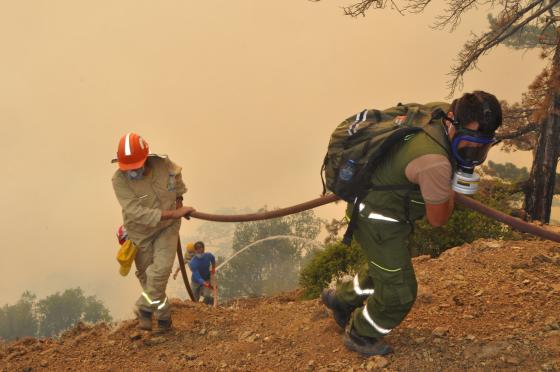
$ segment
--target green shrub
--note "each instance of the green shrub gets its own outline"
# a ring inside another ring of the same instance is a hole
[[[324,250],[317,251],[310,260],[308,264],[301,269],[299,281],[300,285],[304,290],[303,297],[308,299],[318,297],[323,289],[330,283],[332,279],[351,271],[355,271],[366,262],[366,258],[359,246],[354,241],[349,248],[340,242],[335,242],[327,245]]]

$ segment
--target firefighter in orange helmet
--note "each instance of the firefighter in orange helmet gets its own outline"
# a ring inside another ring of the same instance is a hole
[[[179,231],[182,217],[188,217],[195,209],[182,205],[183,195],[187,190],[182,180],[181,169],[166,156],[150,154],[148,143],[136,133],[128,133],[120,138],[117,154],[118,170],[113,174],[112,182],[115,193],[122,210],[124,225],[128,233],[128,238],[139,248],[135,258],[136,273],[143,290],[136,303],[135,312],[139,320],[139,328],[147,330],[152,330],[152,317],[157,318],[158,331],[167,331],[171,326],[171,311],[165,291],[172,268],[179,235]]]

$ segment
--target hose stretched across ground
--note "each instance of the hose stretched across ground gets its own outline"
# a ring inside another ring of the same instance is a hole
[[[340,200],[339,197],[333,194],[330,194],[299,204],[290,207],[269,211],[249,214],[235,215],[219,215],[200,212],[192,212],[189,217],[210,221],[221,222],[242,222],[262,220],[282,217],[287,215],[301,212],[305,210],[314,208]],[[510,226],[519,231],[527,233],[560,243],[560,234],[545,229],[518,219],[486,206],[479,202],[473,199],[460,194],[456,193],[456,202],[468,208],[478,212],[488,217]]]

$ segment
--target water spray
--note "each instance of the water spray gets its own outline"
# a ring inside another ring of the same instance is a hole
[[[217,271],[235,257],[251,247],[263,242],[271,240],[284,239],[292,240],[303,241],[314,244],[319,247],[323,247],[323,244],[315,240],[310,239],[297,236],[289,235],[275,235],[258,240],[247,245],[226,259],[226,260],[216,267]]]

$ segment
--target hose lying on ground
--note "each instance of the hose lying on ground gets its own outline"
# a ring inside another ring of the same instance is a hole
[[[235,215],[219,215],[200,212],[193,212],[190,217],[209,221],[222,222],[242,222],[255,221],[282,217],[287,215],[301,212],[305,210],[314,208],[340,200],[339,197],[333,194],[329,194],[306,202],[289,207],[270,211],[249,214]],[[547,230],[543,228],[526,222],[508,215],[486,206],[479,202],[473,199],[457,193],[456,196],[456,202],[468,208],[476,211],[488,217],[508,225],[519,231],[527,233],[560,243],[560,234]]]

